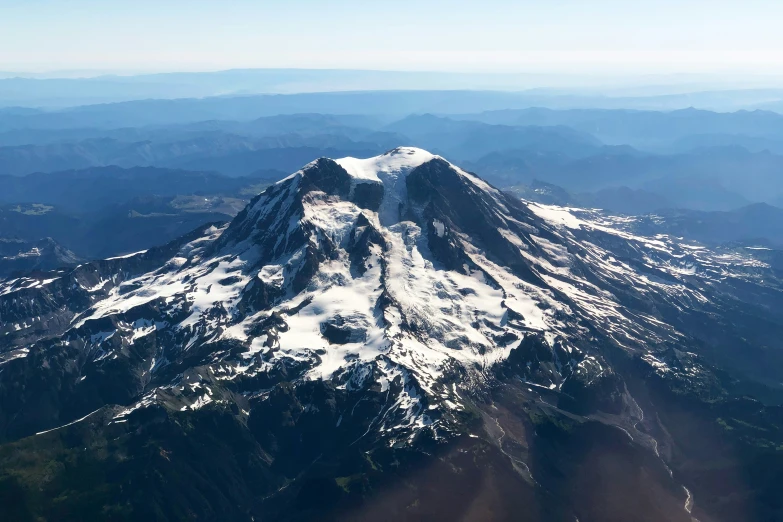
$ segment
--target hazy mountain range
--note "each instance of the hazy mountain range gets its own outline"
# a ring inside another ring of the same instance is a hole
[[[151,120],[169,120],[164,111],[144,121],[144,111],[129,110],[137,102],[129,102],[125,117],[114,120],[115,104],[63,112],[5,111],[0,117],[0,176],[114,165],[125,167],[145,166],[215,172],[230,176],[250,176],[265,171],[287,172],[321,156],[370,156],[398,146],[415,145],[463,161],[466,166],[502,188],[531,183],[534,179],[561,186],[570,192],[587,193],[623,187],[648,192],[676,207],[703,210],[731,210],[757,201],[779,206],[783,200],[781,146],[783,116],[765,111],[725,113],[691,110],[668,112],[584,110],[560,111],[541,109],[491,112],[457,116],[411,115],[395,121],[368,115],[287,114],[240,120],[210,120],[152,125]],[[135,121],[139,126],[126,126]]]
[[[322,92],[396,91],[395,99],[402,100],[421,96],[410,91],[463,91],[457,95],[479,110],[533,106],[560,108],[584,107],[669,110],[694,106],[707,109],[728,110],[766,106],[774,107],[783,97],[779,79],[772,76],[729,78],[712,75],[675,75],[642,77],[561,74],[479,73],[306,69],[237,69],[222,71],[116,75],[86,71],[40,74],[0,72],[0,106],[63,107],[144,99],[171,99],[268,94],[294,94]],[[502,106],[498,106],[499,97],[491,91],[511,92]]]

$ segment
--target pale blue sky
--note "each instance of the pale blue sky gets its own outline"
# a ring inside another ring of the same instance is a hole
[[[212,70],[245,67],[297,67],[467,71],[663,73],[680,72],[732,72],[783,73],[783,1],[777,0],[484,0],[480,1],[398,0],[289,0],[285,1],[253,0],[0,0],[0,70],[37,71],[72,69],[100,69],[118,71]]]

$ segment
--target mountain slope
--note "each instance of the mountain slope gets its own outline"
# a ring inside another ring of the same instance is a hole
[[[16,239],[0,238],[0,276],[5,276],[20,271],[25,272],[33,270],[49,270],[74,265],[80,260],[76,255],[52,239],[48,238],[33,242]]]
[[[399,148],[372,159],[319,159],[262,192],[228,225],[205,227],[163,247],[50,274],[7,281],[0,285],[1,349],[0,490],[18,517],[96,517],[110,512],[115,519],[194,519],[267,520],[421,518],[449,520],[691,520],[727,520],[751,509],[770,514],[776,508],[764,499],[772,484],[744,484],[741,498],[726,498],[703,478],[721,447],[742,442],[723,438],[716,416],[740,435],[744,425],[763,425],[761,453],[783,442],[772,406],[739,407],[735,399],[752,389],[779,398],[783,296],[775,269],[750,254],[713,251],[663,235],[634,236],[629,219],[520,201],[440,158],[420,149]],[[699,426],[703,441],[716,441],[697,452],[685,426]],[[736,479],[750,464],[739,458],[721,472]],[[700,413],[683,423],[681,411]]]

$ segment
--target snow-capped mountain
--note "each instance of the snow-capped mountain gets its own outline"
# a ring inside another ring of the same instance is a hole
[[[714,422],[700,413],[685,430],[681,415],[739,397],[752,386],[779,394],[783,303],[778,268],[757,251],[710,250],[681,238],[637,235],[632,218],[521,201],[441,158],[420,149],[398,148],[376,158],[319,159],[260,193],[229,225],[205,227],[161,248],[0,283],[0,441],[53,448],[38,463],[2,462],[20,471],[70,459],[78,446],[89,454],[67,471],[52,471],[43,485],[14,475],[21,491],[87,474],[76,490],[97,491],[90,499],[76,494],[65,503],[84,515],[115,510],[120,520],[139,517],[249,520],[327,518],[428,518],[484,520],[665,520],[722,520],[712,498],[701,509],[700,498],[713,494],[692,448],[692,430]],[[767,418],[760,402],[748,411]],[[63,507],[45,505],[49,517]]]

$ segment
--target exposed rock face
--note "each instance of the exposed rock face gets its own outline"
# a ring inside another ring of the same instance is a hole
[[[285,520],[327,519],[606,520],[691,520],[691,490],[700,520],[723,520],[713,489],[699,479],[713,456],[736,442],[723,436],[718,420],[761,427],[772,449],[782,434],[773,409],[736,402],[747,388],[777,393],[763,384],[779,378],[783,356],[772,340],[783,335],[783,293],[775,270],[752,256],[711,250],[667,236],[635,236],[624,221],[587,211],[522,202],[436,156],[418,149],[403,148],[369,159],[318,160],[259,194],[229,225],[205,227],[176,242],[143,253],[0,283],[0,470],[0,494],[20,493],[18,517],[97,518],[112,512],[118,519]],[[727,513],[774,508],[761,502],[731,501]],[[697,426],[710,446],[696,452],[686,426]],[[81,492],[55,504],[66,484]],[[39,455],[35,461],[15,460],[18,453]],[[768,490],[746,488],[747,498]],[[740,463],[726,472],[738,478]],[[748,362],[737,346],[755,355]]]

